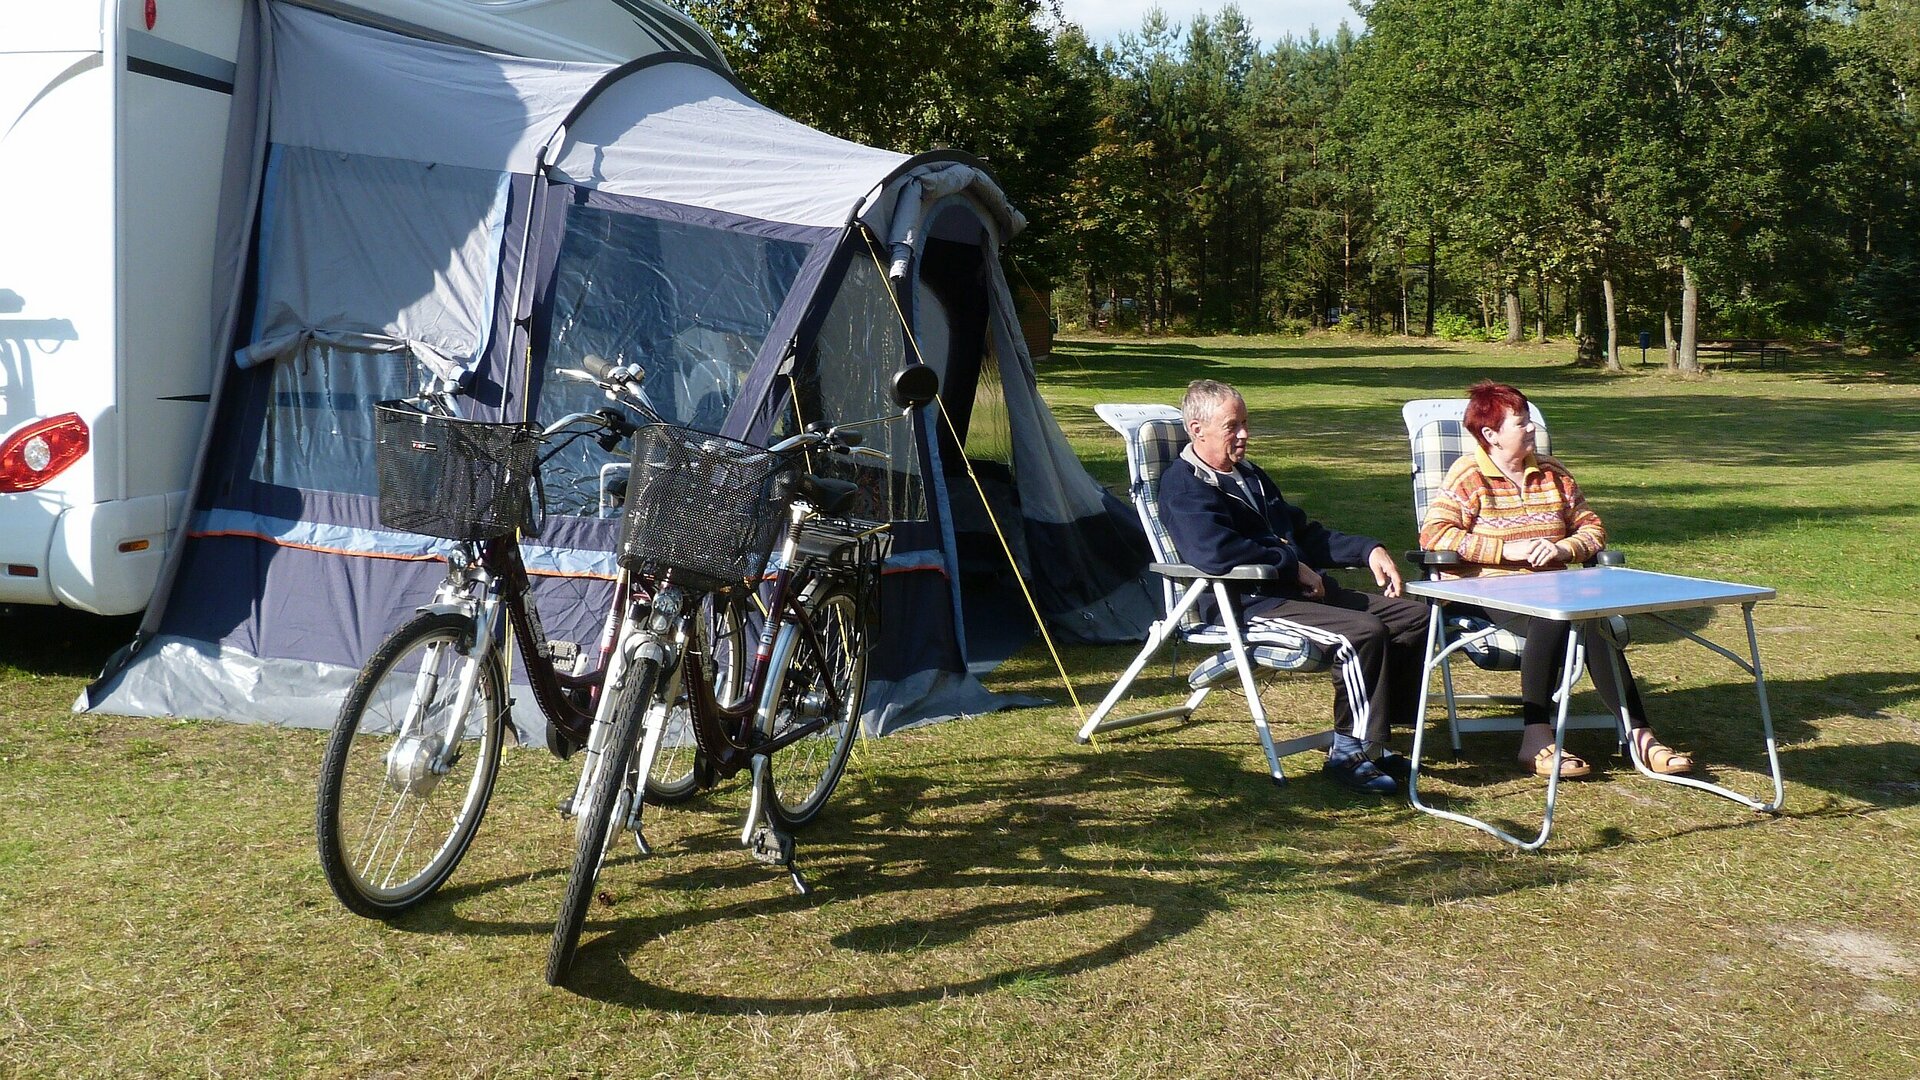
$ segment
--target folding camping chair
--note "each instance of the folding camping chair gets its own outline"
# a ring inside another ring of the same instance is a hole
[[[1402,410],[1410,442],[1416,531],[1450,467],[1474,445],[1463,423],[1466,399],[1422,399],[1408,402]],[[1449,614],[1444,625],[1442,646],[1463,638],[1473,638],[1458,651],[1468,656],[1477,667],[1489,671],[1519,671],[1525,636],[1501,628],[1487,619],[1473,615]],[[1496,731],[1519,731],[1524,724],[1517,711],[1462,718],[1458,713],[1458,704],[1519,706],[1518,695],[1455,694],[1449,655],[1440,662],[1452,751],[1457,756],[1461,751],[1460,734]],[[1568,716],[1567,728],[1614,728],[1624,749],[1626,737],[1617,716],[1609,715]],[[1536,452],[1543,455],[1550,453],[1550,439],[1544,418],[1536,406],[1529,402],[1530,418],[1537,428]],[[1410,552],[1407,557],[1424,568],[1429,578],[1437,576],[1446,557],[1443,553]],[[1627,620],[1617,615],[1604,623],[1607,635],[1624,648],[1628,642]],[[1603,551],[1599,561],[1611,565],[1625,564],[1619,552]]]
[[[1252,619],[1243,627],[1230,618],[1210,625],[1195,615],[1196,600],[1211,589],[1220,613],[1232,612],[1228,583],[1273,579],[1272,567],[1244,566],[1213,576],[1183,563],[1160,521],[1157,497],[1161,473],[1175,462],[1188,440],[1179,410],[1163,405],[1096,405],[1096,415],[1121,434],[1126,447],[1131,495],[1156,560],[1150,568],[1161,577],[1164,618],[1152,624],[1145,646],[1077,734],[1082,744],[1097,734],[1161,720],[1189,719],[1213,690],[1237,677],[1275,782],[1285,783],[1280,758],[1332,744],[1331,728],[1275,745],[1255,680],[1255,667],[1285,672],[1327,671],[1330,658],[1319,646],[1269,620]],[[1148,663],[1167,642],[1195,644],[1206,654],[1186,679],[1192,692],[1183,705],[1122,717],[1110,716]]]

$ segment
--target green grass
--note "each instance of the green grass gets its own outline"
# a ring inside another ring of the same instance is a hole
[[[590,914],[574,989],[550,990],[539,977],[572,842],[551,808],[572,772],[540,752],[510,753],[481,839],[439,898],[388,926],[347,915],[328,894],[312,855],[311,807],[322,738],[315,732],[71,715],[67,704],[129,626],[37,611],[0,619],[0,1075],[991,1077],[1013,1076],[1902,1077],[1920,1075],[1920,855],[1920,560],[1920,392],[1911,376],[1851,372],[1838,360],[1691,380],[1571,370],[1561,350],[1380,343],[1334,337],[1067,343],[1041,374],[1043,391],[1103,483],[1124,482],[1119,445],[1090,412],[1094,401],[1173,401],[1192,376],[1225,377],[1248,393],[1260,459],[1295,499],[1338,527],[1380,535],[1396,548],[1413,538],[1398,405],[1491,375],[1528,389],[1548,416],[1558,445],[1636,566],[1771,583],[1782,595],[1758,611],[1790,807],[1776,820],[1628,776],[1592,732],[1571,741],[1603,767],[1599,779],[1568,786],[1547,852],[1519,856],[1476,832],[1324,785],[1307,755],[1286,762],[1296,781],[1276,791],[1232,698],[1211,707],[1212,722],[1073,743],[1075,717],[1044,650],[1029,649],[993,680],[1062,704],[973,718],[862,745],[841,791],[801,848],[816,893],[802,899],[736,847],[738,786],[654,819],[655,858],[621,857],[602,876],[610,901]],[[1634,658],[1662,733],[1696,751],[1716,780],[1758,791],[1763,775],[1751,689],[1730,664],[1643,625]],[[1461,760],[1436,763],[1433,796],[1507,822],[1537,814],[1541,788],[1512,773],[1510,737],[1474,736]],[[1266,700],[1291,730],[1326,716],[1329,685],[1316,678],[1276,681]],[[1133,650],[1068,648],[1065,661],[1089,707]],[[1737,645],[1737,617],[1689,624]],[[1177,693],[1163,662],[1145,694]]]

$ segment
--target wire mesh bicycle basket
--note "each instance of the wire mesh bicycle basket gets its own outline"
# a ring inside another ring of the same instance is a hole
[[[375,404],[376,465],[379,489],[378,519],[388,527],[452,540],[471,541],[501,537],[529,523],[530,487],[540,448],[538,429],[530,424],[475,421],[426,413],[411,402],[389,400]]]
[[[645,426],[634,437],[621,558],[623,565],[639,573],[673,571],[675,580],[696,589],[721,589],[761,575],[779,537],[793,493],[791,478],[797,467],[796,459],[704,432],[668,425]]]

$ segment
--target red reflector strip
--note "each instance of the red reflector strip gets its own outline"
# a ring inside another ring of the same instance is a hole
[[[39,568],[26,564],[8,564],[6,568],[7,575],[11,577],[35,578],[39,577]]]

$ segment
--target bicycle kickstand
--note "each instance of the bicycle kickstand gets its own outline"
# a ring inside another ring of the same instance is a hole
[[[788,873],[797,893],[803,896],[810,894],[810,889],[795,863],[795,845],[792,835],[768,825],[763,825],[754,832],[751,850],[754,858],[760,862],[783,867]]]

